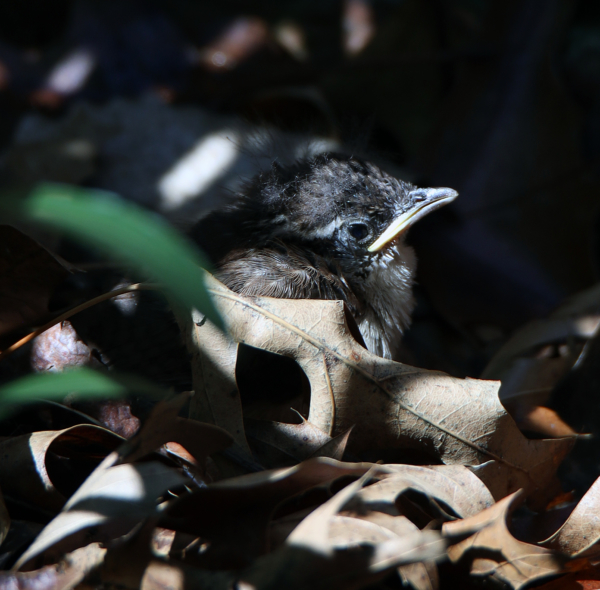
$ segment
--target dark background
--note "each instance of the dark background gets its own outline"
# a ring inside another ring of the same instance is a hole
[[[45,147],[43,133],[30,143],[15,140],[27,119],[37,113],[60,126],[84,103],[104,112],[123,99],[133,112],[151,96],[160,113],[197,108],[210,118],[235,115],[244,120],[331,138],[389,162],[395,172],[421,185],[454,187],[461,194],[457,202],[417,225],[409,235],[420,259],[417,313],[407,341],[407,361],[457,374],[477,376],[508,334],[528,320],[546,315],[566,297],[596,282],[600,166],[600,5],[594,0],[388,0],[242,2],[70,0],[25,0],[0,3],[0,177],[5,183],[49,179],[117,189],[125,198],[136,198],[133,191],[106,180],[116,165],[119,176],[132,176],[114,160],[137,160],[136,144],[99,148],[93,160],[57,174],[54,144]],[[177,134],[167,120],[153,120],[152,109],[142,122],[147,129],[156,128],[158,137]]]

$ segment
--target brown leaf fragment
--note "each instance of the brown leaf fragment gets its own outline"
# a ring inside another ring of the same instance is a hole
[[[587,567],[586,569],[568,574],[557,579],[536,587],[536,590],[596,590],[600,589],[600,572],[597,567]]]
[[[555,410],[543,406],[533,405],[521,405],[518,410],[518,415],[514,415],[516,422],[520,429],[541,434],[542,436],[559,438],[570,437],[579,437],[587,435],[581,435],[576,432],[565,422],[561,418]]]
[[[371,521],[342,515],[336,515],[331,518],[329,523],[328,540],[332,547],[349,547],[366,543],[375,543],[398,537],[389,529]]]
[[[437,466],[385,465],[386,470],[391,472],[383,479],[365,488],[356,494],[356,500],[371,510],[378,510],[387,514],[398,515],[399,513],[395,503],[398,496],[407,490],[415,490],[444,503],[452,509],[458,516],[466,518],[477,514],[494,503],[494,498],[480,480],[464,466]]]
[[[347,430],[348,431],[343,432],[332,438],[324,444],[311,455],[313,457],[329,457],[334,459],[341,460],[345,452],[352,431],[352,427]]]
[[[373,465],[361,463],[344,463],[324,458],[314,458],[293,467],[256,473],[228,479],[209,485],[175,501],[161,521],[161,526],[199,536],[211,543],[201,557],[201,563],[210,562],[211,566],[226,569],[246,564],[252,558],[265,552],[267,548],[268,524],[274,510],[283,501],[304,491],[346,475],[362,475]]]
[[[238,451],[244,456],[251,459],[252,455],[245,436],[241,402],[236,380],[235,371],[238,349],[238,344],[230,339],[208,321],[205,316],[194,310],[192,314],[192,321],[184,320],[181,312],[179,316],[179,321],[192,355],[192,375],[195,394],[190,405],[190,418],[221,427],[233,436]]]
[[[580,357],[585,342],[596,335],[600,326],[600,308],[599,304],[600,286],[596,285],[569,299],[547,318],[530,322],[516,332],[496,354],[483,372],[482,377],[501,380],[500,399],[522,429],[528,429],[546,436],[573,436],[573,430],[559,418],[543,417],[536,406],[545,406],[556,384],[569,372]],[[559,431],[566,434],[551,434]]]
[[[368,472],[359,480],[347,486],[310,514],[297,526],[281,549],[256,561],[254,565],[241,574],[240,588],[256,589],[282,587],[295,589],[306,588],[358,588],[375,581],[389,570],[404,564],[441,557],[444,553],[445,545],[438,532],[433,531],[419,532],[398,537],[383,527],[357,519],[335,516],[339,511],[362,486],[368,477]],[[329,537],[334,521],[338,528],[333,530],[334,538]]]
[[[11,438],[0,441],[0,485],[5,494],[47,510],[55,512],[60,510],[68,497],[79,485],[87,474],[91,473],[102,459],[122,443],[121,437],[103,428],[92,425],[79,425],[58,431],[42,431]],[[69,466],[77,462],[77,471],[73,471]]]
[[[31,354],[31,365],[34,370],[39,372],[46,371],[62,371],[66,368],[84,366],[90,366],[94,368],[99,368],[103,366],[99,359],[94,355],[92,350],[79,336],[69,321],[62,321],[33,339]]]
[[[280,459],[286,457],[298,461],[304,460],[316,453],[326,444],[332,440],[329,435],[305,419],[299,424],[291,424],[261,420],[247,419],[244,424],[248,438],[261,442],[262,449],[266,446],[275,450]],[[273,463],[263,459],[264,452],[257,452],[262,464],[269,465]],[[342,457],[333,457],[339,459]]]
[[[451,561],[455,563],[459,561],[469,563],[471,575],[481,577],[491,577],[517,590],[531,583],[564,571],[565,558],[551,550],[519,541],[508,531],[507,520],[509,512],[516,507],[518,500],[523,498],[523,494],[517,492],[478,514],[469,518],[444,524],[441,531],[446,535],[461,535],[473,530],[477,531],[466,539],[448,548],[448,554]]]
[[[232,572],[223,572],[202,570],[182,564],[169,563],[153,560],[146,569],[140,585],[140,590],[185,590],[193,588],[200,588],[204,590],[230,590],[235,587],[236,575]]]
[[[364,349],[352,337],[345,316],[343,303],[338,301],[291,300],[242,297],[228,290],[210,276],[207,282],[234,340],[295,359],[311,382],[311,400],[309,421],[322,430],[336,435],[354,426],[348,450],[355,453],[367,450],[412,449],[432,456],[446,464],[476,465],[495,459],[507,488],[504,495],[524,487],[529,495],[536,491],[534,500],[543,504],[543,490],[554,474],[557,466],[573,444],[572,439],[530,440],[523,436],[498,399],[498,383],[471,379],[459,379],[437,372],[419,369],[377,357]]]
[[[76,587],[88,574],[101,565],[107,549],[101,547],[99,543],[93,543],[67,554],[58,564],[44,567],[35,571],[25,572],[12,571],[8,572],[0,572],[0,587],[9,589],[28,590],[69,590]]]
[[[434,560],[426,560],[426,561],[400,566],[397,569],[398,573],[405,584],[409,583],[414,590],[435,590],[439,585],[439,578],[436,564]],[[354,518],[359,518],[376,524],[389,530],[399,537],[418,532],[419,528],[404,516],[394,516],[378,511],[358,512],[350,513]],[[341,514],[350,514],[348,510],[344,510]]]
[[[586,557],[600,554],[600,477],[592,486],[579,502],[569,517],[559,530],[546,540],[540,543],[543,547],[563,552],[573,558]]]
[[[48,302],[55,288],[72,270],[67,263],[59,259],[35,241],[12,226],[0,225],[0,335],[18,328],[25,328],[36,322],[48,312]]]
[[[141,424],[140,419],[132,414],[131,403],[126,400],[106,400],[93,404],[93,411],[89,412],[95,418],[105,427],[126,439],[130,439],[139,431]],[[83,404],[86,410],[90,409],[89,404]]]
[[[15,567],[18,569],[31,564],[34,558],[43,553],[46,560],[56,559],[61,553],[83,545],[85,540],[107,541],[127,533],[138,523],[155,514],[157,499],[170,488],[182,485],[186,480],[178,472],[159,463],[148,462],[134,465],[128,464],[108,466],[116,454],[112,454],[88,478],[66,504],[62,512],[48,524],[34,542],[21,557]]]
[[[226,448],[231,444],[232,437],[220,427],[179,417],[178,413],[191,396],[191,392],[185,392],[167,401],[162,401],[157,404],[146,421],[141,431],[120,450],[122,460],[133,462],[149,454],[168,442],[179,443],[192,454],[199,464],[203,465],[208,455]]]

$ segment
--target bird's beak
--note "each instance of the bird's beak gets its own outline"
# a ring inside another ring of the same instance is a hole
[[[454,200],[459,195],[455,190],[448,188],[426,188],[424,189],[416,189],[408,194],[414,201],[413,206],[408,210],[403,212],[395,218],[379,237],[368,249],[369,253],[378,251],[424,216],[438,208]]]

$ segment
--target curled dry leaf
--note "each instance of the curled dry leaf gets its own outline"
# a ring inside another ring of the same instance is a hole
[[[368,352],[352,338],[342,302],[241,297],[230,291],[213,278],[207,277],[207,284],[234,340],[295,359],[307,375],[311,385],[310,421],[319,428],[335,435],[354,427],[348,446],[352,452],[409,448],[426,453],[447,464],[478,464],[494,459],[508,486],[508,493],[524,487],[528,494],[538,490],[536,501],[544,503],[542,491],[555,472],[557,466],[573,444],[571,440],[530,440],[524,437],[499,402],[497,382],[453,378],[443,373],[419,369],[384,359]],[[202,342],[204,332],[214,330],[202,315],[195,313],[191,327],[194,342]],[[204,390],[202,382],[194,382],[196,390]]]
[[[241,573],[241,587],[258,589],[275,587],[296,588],[358,588],[375,581],[390,569],[406,564],[441,557],[445,551],[445,542],[437,531],[422,531],[398,537],[383,527],[355,519],[336,516],[342,507],[358,492],[369,476],[368,472],[360,479],[344,488],[300,522],[281,549],[256,561],[252,567]],[[330,536],[331,525],[335,522],[342,535],[337,539]]]
[[[280,466],[291,459],[294,463],[313,457],[328,457],[341,460],[349,438],[350,430],[333,438],[306,419],[302,418],[302,422],[298,424],[292,424],[250,419],[245,420],[246,435],[253,441],[253,448],[262,464],[268,466],[274,465],[278,461]]]
[[[540,434],[547,437],[571,437],[586,438],[590,435],[581,435],[574,431],[558,414],[555,410],[544,406],[532,405],[524,405],[516,410],[515,420],[521,429]]]
[[[21,590],[69,590],[77,586],[89,573],[102,564],[106,551],[99,543],[93,543],[67,554],[58,564],[43,567],[37,570],[29,572],[12,571],[8,572],[0,572],[0,588],[17,588]]]
[[[423,560],[425,561],[398,566],[398,573],[403,581],[410,584],[414,590],[432,590],[438,587],[439,583],[438,576],[437,565],[434,560]],[[369,511],[358,513],[352,513],[353,518],[359,518],[378,525],[385,528],[394,533],[397,537],[402,537],[419,531],[418,527],[407,518],[403,516],[394,516],[382,512],[374,511]],[[344,510],[343,513],[348,515],[348,510]]]
[[[83,545],[90,540],[104,542],[127,533],[137,524],[156,512],[157,499],[170,488],[181,485],[186,481],[178,472],[159,463],[126,464],[106,467],[113,459],[110,455],[91,475],[68,501],[62,512],[47,525],[33,543],[18,560],[16,567],[31,566],[34,558],[43,553],[46,561],[58,558],[60,554]],[[49,552],[50,547],[54,549],[53,553]],[[90,530],[93,526],[93,535]]]
[[[92,350],[79,336],[69,321],[63,321],[52,327],[32,340],[31,365],[35,371],[61,371],[69,368],[81,366],[90,366],[94,368],[101,368],[103,363],[94,355]]]
[[[170,400],[158,402],[139,433],[120,449],[120,460],[132,462],[147,455],[168,442],[178,443],[188,451],[199,464],[203,465],[207,456],[228,447],[232,441],[231,435],[221,428],[193,420],[185,419],[178,416],[179,411],[188,400],[191,394],[187,392],[174,397]]]
[[[71,493],[98,464],[98,462],[120,445],[124,439],[103,428],[92,425],[78,425],[59,431],[44,431],[27,434],[0,441],[0,486],[5,494],[53,512],[60,511]],[[77,463],[77,469],[68,471],[60,467],[63,462]],[[98,454],[100,449],[104,449],[104,453]]]
[[[569,372],[580,357],[584,342],[596,336],[600,324],[600,285],[596,285],[569,299],[548,318],[532,321],[516,331],[491,360],[482,374],[482,378],[502,380],[499,396],[503,404],[522,428],[548,437],[575,436],[575,432],[554,413],[544,407],[557,383]]]
[[[579,502],[569,517],[560,529],[553,535],[541,543],[544,547],[563,552],[573,558],[584,557],[600,554],[600,477],[596,481]]]
[[[192,588],[201,588],[207,590],[230,590],[235,587],[236,575],[232,572],[227,572],[203,570],[182,564],[171,564],[155,560],[149,564],[144,573],[140,586],[140,590],[186,590]]]
[[[471,574],[475,576],[490,576],[517,590],[533,582],[562,572],[565,559],[555,552],[545,548],[525,543],[514,538],[508,530],[507,521],[509,512],[515,508],[521,494],[517,492],[474,516],[463,520],[444,524],[442,530],[443,534],[452,535],[468,534],[472,530],[478,531],[463,541],[449,547],[448,554],[452,562],[469,562]]]
[[[357,518],[361,518],[387,529],[400,536],[418,531],[417,527],[400,513],[396,501],[399,495],[408,490],[416,490],[438,501],[443,502],[461,517],[469,517],[492,505],[494,501],[490,493],[480,480],[464,466],[435,466],[425,467],[405,465],[385,465],[384,469],[389,472],[384,479],[360,490],[346,506],[344,513],[350,513]],[[424,590],[437,587],[437,566],[432,562],[413,564],[399,567],[399,573],[402,579],[408,582],[417,590]]]
[[[272,513],[281,502],[301,492],[345,475],[362,475],[373,465],[360,463],[344,463],[324,458],[314,458],[293,467],[268,471],[232,478],[211,484],[177,500],[168,510],[160,525],[175,530],[200,536],[211,543],[203,555],[215,568],[216,563],[222,564],[222,569],[236,567],[263,553],[267,547],[267,528]]]
[[[405,465],[385,465],[385,470],[390,472],[385,478],[359,491],[349,506],[352,507],[354,501],[370,510],[378,511],[394,515],[400,514],[396,506],[396,500],[400,494],[408,490],[415,490],[444,503],[459,516],[463,518],[473,516],[492,505],[495,501],[489,491],[481,481],[464,466],[433,466],[429,467]]]
[[[238,451],[243,456],[251,459],[252,455],[245,436],[240,396],[237,387],[235,373],[238,345],[211,324],[201,315],[195,319],[199,323],[189,323],[189,317],[180,312],[178,318],[192,356],[192,371],[195,395],[190,404],[190,418],[214,424],[223,428],[233,436]],[[200,330],[204,325],[208,325],[201,333]],[[202,338],[198,337],[202,332]]]

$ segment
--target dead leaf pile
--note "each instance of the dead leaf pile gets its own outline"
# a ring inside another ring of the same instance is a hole
[[[580,317],[588,308],[579,306],[566,320],[559,315],[501,349],[488,371],[509,375],[501,382],[453,377],[379,358],[366,350],[341,301],[298,301],[240,297],[207,275],[207,285],[228,327],[224,334],[199,313],[177,315],[191,358],[194,393],[179,394],[157,404],[135,435],[127,441],[77,410],[47,401],[38,408],[51,428],[27,427],[1,440],[0,558],[4,567],[0,583],[27,588],[123,587],[148,589],[197,587],[224,588],[388,588],[399,582],[416,590],[438,588],[448,571],[465,589],[478,579],[494,580],[516,589],[551,577],[588,575],[600,554],[600,533],[598,483],[577,503],[562,492],[555,472],[575,442],[572,429],[550,438],[527,438],[498,398],[511,391],[524,356],[566,333],[563,325],[580,326],[586,339],[594,333]],[[250,374],[260,389],[265,368],[275,370],[280,355],[297,363],[306,378],[309,391],[291,382],[297,374],[279,376],[283,402],[247,397],[239,361],[241,350],[255,355]],[[272,421],[277,414],[292,420]],[[513,414],[521,407],[508,404]]]

